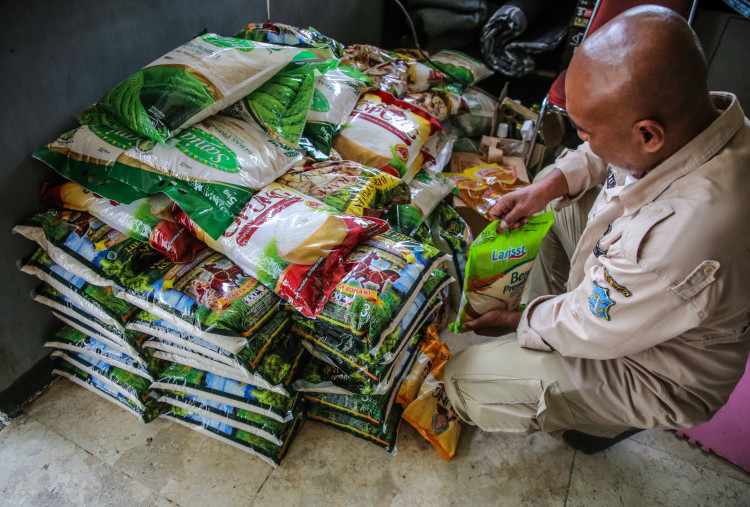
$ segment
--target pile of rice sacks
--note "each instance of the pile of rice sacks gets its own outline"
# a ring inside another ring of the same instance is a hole
[[[58,360],[54,373],[97,393],[146,422],[163,417],[251,453],[277,467],[306,417],[329,424],[393,451],[403,408],[395,402],[401,382],[411,372],[426,334],[434,338],[445,321],[471,238],[465,223],[443,199],[456,187],[441,175],[455,141],[448,122],[469,110],[461,85],[442,73],[441,68],[472,80],[485,74],[478,63],[452,56],[428,62],[412,51],[388,51],[372,46],[344,46],[316,31],[274,23],[249,25],[232,37],[209,33],[198,36],[134,73],[77,116],[80,126],[35,151],[33,155],[65,179],[44,186],[41,196],[47,208],[13,228],[39,248],[18,266],[41,281],[32,298],[49,307],[64,326],[45,344]]]

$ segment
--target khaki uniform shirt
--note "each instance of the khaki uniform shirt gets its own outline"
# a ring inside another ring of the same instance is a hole
[[[705,421],[724,404],[745,370],[750,342],[750,124],[733,94],[712,94],[715,107],[723,113],[707,129],[641,179],[624,186],[625,172],[607,166],[584,145],[577,150],[565,152],[556,162],[568,181],[571,201],[597,184],[605,184],[590,212],[587,224],[572,260],[566,294],[536,298],[524,311],[517,336],[522,347],[557,351],[580,392],[595,414],[586,414],[588,421],[613,426],[684,428]]]

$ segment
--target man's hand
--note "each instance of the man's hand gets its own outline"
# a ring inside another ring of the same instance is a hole
[[[490,210],[489,215],[492,220],[501,220],[500,226],[498,230],[519,228],[525,223],[531,215],[541,212],[553,199],[568,194],[567,180],[560,169],[555,168],[552,172],[540,180],[528,186],[519,189],[502,196]]]
[[[478,334],[488,336],[497,336],[517,329],[521,318],[522,312],[518,311],[497,310],[491,310],[483,315],[473,320],[464,323],[463,328],[464,331],[473,331]]]

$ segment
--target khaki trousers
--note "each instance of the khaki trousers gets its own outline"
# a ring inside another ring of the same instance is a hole
[[[604,427],[594,411],[581,397],[557,353],[520,348],[514,332],[496,340],[469,348],[456,354],[445,366],[445,390],[457,413],[464,421],[479,426],[482,430],[521,433],[529,433],[541,430],[558,437],[567,429],[575,429],[605,436],[614,435],[627,428]],[[570,267],[570,260],[580,237],[586,225],[588,213],[600,190],[593,189],[569,206],[555,213],[555,222],[543,242],[530,274],[527,290],[528,300],[544,295],[564,293]],[[540,178],[547,173],[549,169],[539,173]]]
[[[580,426],[581,422],[576,417],[576,411],[589,411],[556,353],[521,348],[518,344],[515,332],[495,340],[465,349],[451,358],[446,365],[444,376],[445,391],[452,403],[454,410],[461,419],[484,430],[527,434],[540,430],[556,435],[567,428]]]

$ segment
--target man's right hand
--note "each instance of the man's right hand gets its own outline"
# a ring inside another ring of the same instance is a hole
[[[568,190],[567,180],[560,169],[556,168],[540,180],[532,184],[509,193],[502,196],[490,210],[489,215],[492,220],[501,220],[498,230],[519,228],[527,221],[530,216],[543,211],[552,200],[567,194]]]

